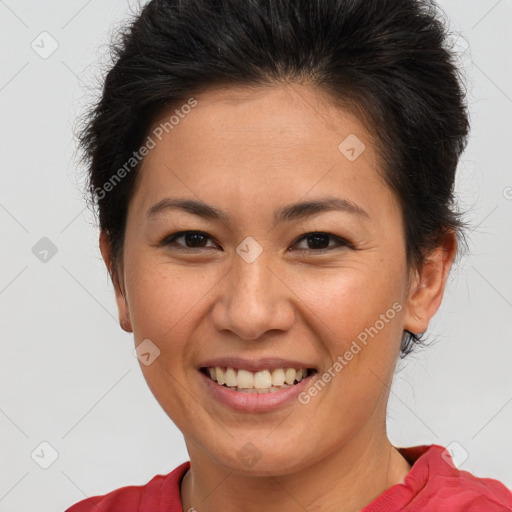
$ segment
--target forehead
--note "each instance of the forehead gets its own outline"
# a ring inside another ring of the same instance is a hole
[[[265,142],[265,147],[277,153],[293,149],[298,154],[315,151],[337,150],[340,139],[343,135],[353,134],[370,142],[371,135],[365,129],[356,116],[341,108],[330,95],[315,87],[296,84],[267,86],[233,86],[208,90],[195,97],[197,103],[190,113],[174,119],[179,122],[172,128],[176,144],[183,143],[194,144],[190,137],[192,133],[205,144],[209,141],[222,143],[222,147],[231,148],[242,145],[241,149],[248,153],[261,151],[261,144]],[[173,109],[162,112],[151,129],[164,128],[172,113],[180,110],[180,105],[176,105]]]
[[[155,141],[155,146],[144,159],[138,180],[143,202],[146,207],[169,195],[195,196],[215,203],[215,198],[234,204],[246,202],[261,206],[275,200],[276,204],[300,199],[307,194],[339,192],[355,202],[374,203],[378,195],[390,193],[379,174],[379,161],[372,138],[356,116],[342,109],[327,94],[312,87],[294,84],[266,87],[227,87],[208,90],[194,97],[196,104],[191,108],[181,108],[177,105],[161,114],[151,128],[150,135]]]

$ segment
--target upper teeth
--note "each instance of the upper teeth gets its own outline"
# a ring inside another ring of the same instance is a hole
[[[274,386],[292,385],[295,381],[299,382],[307,376],[307,369],[281,368],[271,370],[264,370],[253,372],[242,369],[215,367],[208,367],[207,370],[212,380],[216,381],[221,385],[225,385],[229,387],[236,387],[242,389],[268,389]]]

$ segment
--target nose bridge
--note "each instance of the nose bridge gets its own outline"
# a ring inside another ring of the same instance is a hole
[[[212,311],[212,322],[215,328],[219,330],[229,329],[239,337],[246,339],[256,339],[262,336],[267,330],[286,330],[293,324],[294,316],[292,305],[287,298],[287,289],[277,277],[272,267],[276,266],[269,252],[258,249],[252,240],[247,240],[238,247],[233,259],[231,272],[226,275],[226,282],[222,289],[222,293]]]
[[[261,310],[270,308],[270,302],[272,299],[275,277],[271,269],[272,261],[268,254],[261,253],[254,261],[250,261],[238,256],[234,258],[233,281],[230,288],[234,298],[238,298],[238,304],[241,301],[250,301],[255,312],[254,308]]]

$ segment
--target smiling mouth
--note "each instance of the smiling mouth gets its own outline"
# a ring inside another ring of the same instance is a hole
[[[220,367],[203,367],[199,370],[219,385],[235,391],[246,393],[273,393],[294,386],[306,378],[316,373],[316,369],[306,368],[301,369],[289,368],[277,368],[272,370],[266,369],[254,372],[243,369],[239,369],[230,367]]]

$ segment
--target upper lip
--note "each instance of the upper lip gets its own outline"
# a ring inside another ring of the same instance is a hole
[[[278,358],[271,358],[249,359],[234,357],[226,357],[224,358],[216,358],[203,361],[199,364],[199,369],[209,367],[220,367],[242,369],[254,372],[267,369],[268,370],[272,370],[280,368],[309,369],[316,369],[309,363],[293,360]]]

